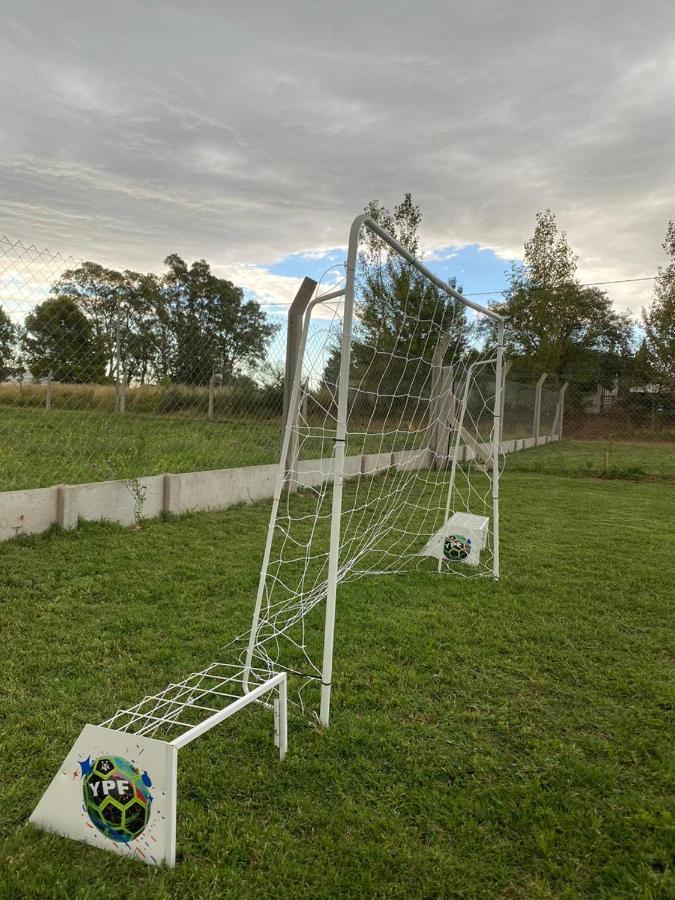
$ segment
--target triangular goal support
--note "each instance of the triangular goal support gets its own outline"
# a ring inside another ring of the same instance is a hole
[[[419,259],[371,218],[362,214],[352,224],[343,279],[320,288],[306,309],[251,628],[221,651],[218,661],[118,711],[99,726],[86,724],[30,818],[39,827],[153,864],[175,865],[178,750],[252,703],[271,711],[280,758],[286,754],[288,706],[291,702],[326,727],[330,720],[337,590],[340,583],[361,578],[416,570],[468,577],[499,576],[499,496],[503,323],[496,313],[473,302],[429,270]],[[289,699],[289,680],[296,688]]]

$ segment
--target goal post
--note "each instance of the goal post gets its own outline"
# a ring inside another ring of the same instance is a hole
[[[476,304],[434,274],[372,218],[360,214],[351,225],[344,277],[318,288],[305,312],[250,630],[222,648],[216,661],[116,712],[99,725],[86,725],[30,818],[38,826],[148,863],[174,865],[176,852],[177,751],[251,704],[272,713],[274,741],[282,760],[287,751],[287,705],[312,712],[324,727],[330,720],[338,584],[363,578],[416,572],[468,577],[499,577],[499,498],[503,322],[495,312]]]
[[[430,538],[450,520],[457,499],[462,513],[485,521],[489,505],[489,574],[499,576],[499,495],[501,386],[504,323],[495,312],[471,301],[433,273],[368,215],[360,215],[351,223],[344,285],[333,291],[318,291],[306,310],[260,578],[246,656],[246,671],[254,664],[284,667],[280,647],[287,638],[309,666],[290,666],[288,671],[320,684],[319,721],[329,725],[337,590],[339,582],[362,575],[355,565],[370,552],[378,555],[377,523],[362,520],[363,532],[344,536],[343,523],[359,518],[357,501],[351,498],[346,509],[343,500],[345,482],[369,483],[367,504],[387,521],[385,532],[396,533],[392,515],[372,498],[373,483],[391,481],[381,489],[400,499],[410,481],[441,489],[444,516],[436,516],[433,530],[426,521],[414,548],[408,548],[408,562],[419,561]],[[398,325],[364,335],[363,328],[370,312],[362,298],[364,261],[361,242],[364,231],[381,244],[393,258],[414,273],[413,288],[404,299]],[[319,486],[314,488],[318,508],[314,520],[330,519],[329,535],[322,537],[313,528],[309,539],[295,537],[298,524],[308,516],[292,510],[302,504],[295,492],[304,486],[303,465],[316,463],[303,448],[314,445],[320,433]],[[486,350],[464,341],[460,354],[456,332],[465,309],[494,323],[495,344]],[[322,623],[314,616],[314,627],[322,631],[321,648],[314,648],[318,661],[310,660],[304,632],[296,642],[290,635],[297,624],[325,602]],[[331,304],[332,325],[321,351],[308,352],[314,318],[326,304]],[[283,555],[288,546],[305,556],[296,591],[284,574],[299,559]],[[358,424],[358,406],[366,397],[376,409],[364,424]],[[432,290],[432,313],[415,308],[415,296]],[[311,561],[323,557],[325,566],[319,580],[306,579]],[[339,365],[329,385],[327,355],[329,348]],[[437,556],[437,571],[450,571],[442,553]],[[316,412],[300,416],[303,401],[314,405]],[[419,444],[422,433],[433,435],[428,450]],[[412,418],[407,426],[397,411],[402,405]],[[363,543],[355,561],[344,551]],[[287,450],[293,444],[298,455],[287,465]],[[327,384],[334,392],[328,399],[319,397]],[[426,470],[437,473],[435,481],[419,474]],[[378,373],[392,375],[393,387]],[[449,349],[451,366],[442,365]],[[285,501],[283,521],[279,521],[280,507]],[[455,305],[447,316],[446,300]],[[399,338],[411,340],[408,348]],[[406,501],[399,512],[406,515]],[[372,572],[389,570],[374,566]]]

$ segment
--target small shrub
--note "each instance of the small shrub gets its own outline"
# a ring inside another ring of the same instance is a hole
[[[612,480],[625,480],[637,482],[643,480],[647,477],[647,473],[641,468],[636,466],[630,467],[621,467],[614,465],[605,468],[599,474],[600,478]]]

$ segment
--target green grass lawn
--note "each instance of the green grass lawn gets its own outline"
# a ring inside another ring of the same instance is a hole
[[[26,489],[62,483],[77,483],[128,478],[171,472],[175,473],[278,462],[282,429],[278,420],[249,418],[215,420],[132,414],[122,416],[99,411],[27,408],[0,408],[0,491]],[[634,476],[675,477],[675,444],[608,441],[567,441],[508,456],[508,470],[571,475],[601,475],[609,465],[609,475],[624,477],[632,469]],[[375,452],[381,449],[381,441],[373,434],[364,442],[357,436],[351,438],[349,452]],[[303,459],[321,455],[320,441],[305,441],[302,450]],[[410,446],[410,438],[401,435],[402,446]]]
[[[279,456],[281,430],[279,421],[252,418],[208,421],[204,419],[143,415],[118,416],[112,413],[81,411],[1,408],[0,413],[0,490],[16,490],[47,486],[59,483],[79,483],[166,473],[172,473],[276,462]]]
[[[0,490],[20,490],[66,483],[74,484],[168,473],[176,473],[252,465],[278,463],[282,434],[280,419],[246,418],[216,419],[151,415],[120,415],[98,411],[27,408],[0,408]],[[350,452],[392,450],[392,437],[384,439],[374,434],[369,436],[355,435],[350,438]],[[306,438],[302,443],[301,458],[314,458],[326,452],[320,438]],[[403,432],[398,439],[400,447],[410,448],[412,439]],[[422,431],[417,437],[418,444],[427,440]]]
[[[675,479],[675,443],[650,443],[637,441],[579,440],[565,440],[509,455],[506,463],[508,471],[517,472],[545,473],[572,476],[586,476],[637,479],[648,477],[656,477],[662,479]]]
[[[154,869],[33,829],[25,821],[85,722],[98,722],[118,708],[212,660],[223,643],[246,628],[253,603],[269,510],[268,503],[166,521],[154,520],[133,531],[100,524],[0,545],[0,706],[3,785],[0,800],[0,897],[174,897],[672,897],[675,893],[673,869],[673,635],[672,603],[675,494],[670,483],[637,483],[507,473],[502,482],[503,576],[498,584],[421,574],[368,579],[341,586],[338,599],[333,725],[323,734],[296,713],[291,720],[289,756],[279,765],[267,712],[255,709],[242,713],[180,752],[177,869]]]

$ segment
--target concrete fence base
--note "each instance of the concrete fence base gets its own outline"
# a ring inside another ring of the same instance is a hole
[[[273,464],[175,474],[170,473],[127,480],[119,480],[73,485],[57,485],[52,487],[0,493],[0,542],[22,535],[39,534],[55,524],[65,529],[75,528],[79,520],[115,522],[127,526],[159,515],[225,509],[243,502],[251,502],[272,497],[279,464]],[[365,474],[376,474],[392,466],[405,470],[432,468],[437,460],[428,448],[379,454],[366,454],[348,457],[345,461],[345,474],[347,478]],[[306,487],[318,486],[331,475],[331,459],[299,461],[297,479],[299,484]],[[505,454],[535,447],[534,437],[504,441],[500,447]],[[459,462],[467,461],[473,457],[474,450],[463,446],[459,453]],[[559,439],[558,434],[539,437],[539,446]]]

